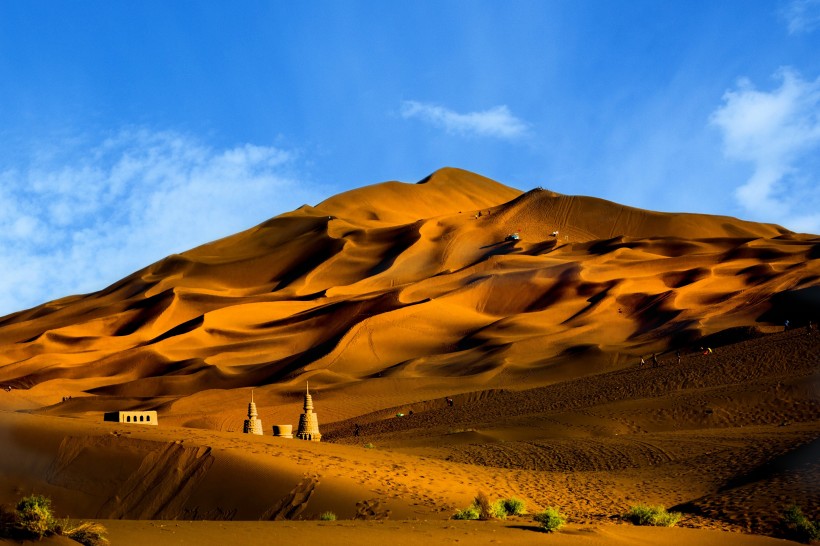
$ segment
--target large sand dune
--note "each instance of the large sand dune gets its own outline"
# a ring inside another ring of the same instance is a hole
[[[561,505],[577,523],[606,521],[636,501],[661,502],[686,510],[688,525],[771,533],[778,508],[796,502],[818,517],[818,336],[804,326],[820,317],[820,237],[728,217],[650,212],[589,197],[567,196],[540,189],[523,193],[472,173],[445,168],[416,184],[392,182],[357,189],[272,219],[252,229],[159,261],[97,293],[69,297],[0,318],[0,384],[14,387],[0,396],[0,433],[5,447],[0,463],[0,502],[33,490],[47,492],[73,516],[138,519],[296,519],[332,510],[343,518],[445,518],[479,489],[527,498],[534,506]],[[239,435],[251,386],[265,426],[297,421],[305,380],[309,380],[328,445]],[[157,409],[162,425],[156,430],[100,423],[103,410]],[[352,430],[356,423],[376,449],[364,449]],[[658,353],[662,366],[648,365],[652,353]],[[700,355],[701,346],[716,349],[713,355]]]

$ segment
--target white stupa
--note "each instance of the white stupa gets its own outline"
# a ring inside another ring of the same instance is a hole
[[[300,415],[298,430],[296,436],[298,439],[312,441],[321,441],[321,433],[319,432],[317,415],[313,411],[313,405],[312,398],[309,392],[309,387],[306,382],[306,391],[304,405],[304,413]]]
[[[244,420],[243,433],[248,434],[263,435],[262,423],[258,416],[256,405],[253,400],[253,390],[252,388],[251,399],[248,408],[248,419]]]

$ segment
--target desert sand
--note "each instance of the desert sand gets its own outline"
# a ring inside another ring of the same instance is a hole
[[[252,229],[159,261],[97,293],[69,297],[0,318],[0,385],[12,388],[0,392],[0,503],[10,503],[29,493],[49,494],[59,515],[106,521],[115,544],[245,544],[271,533],[312,543],[491,543],[540,544],[545,538],[527,517],[499,522],[456,522],[447,519],[482,490],[492,498],[517,496],[527,501],[529,512],[555,505],[568,515],[571,525],[549,539],[557,544],[767,544],[775,530],[780,511],[795,503],[816,520],[820,515],[820,398],[818,394],[820,334],[807,326],[820,318],[820,237],[729,217],[644,211],[589,197],[560,195],[541,188],[524,193],[469,172],[445,168],[416,184],[392,182],[357,189],[272,219]],[[318,443],[271,437],[271,425],[297,423],[308,379],[324,440]],[[646,529],[625,525],[619,516],[637,502],[667,505],[685,513],[677,529]],[[101,422],[103,411],[157,410],[160,427]],[[252,387],[266,436],[241,435]],[[339,522],[315,522],[323,511],[334,511]]]

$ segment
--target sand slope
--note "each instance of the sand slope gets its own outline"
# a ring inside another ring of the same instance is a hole
[[[771,507],[796,502],[818,517],[818,340],[804,326],[820,317],[820,237],[727,217],[645,211],[590,197],[567,196],[541,189],[523,193],[473,173],[444,168],[416,184],[392,182],[357,189],[272,219],[249,230],[159,261],[99,292],[69,297],[0,318],[0,384],[15,387],[0,394],[0,434],[6,449],[0,457],[0,501],[34,490],[49,493],[73,516],[136,519],[310,519],[325,509],[345,518],[445,518],[482,488],[497,495],[521,495],[535,506],[561,505],[578,524],[606,522],[636,501],[661,502],[687,510],[687,525],[769,533],[777,518]],[[297,422],[305,380],[309,380],[327,445],[239,435],[252,386],[264,426]],[[158,409],[161,427],[147,430],[100,423],[102,411]],[[637,368],[638,359],[658,353],[662,366]],[[700,346],[717,349],[711,357],[700,354]],[[364,437],[353,437],[354,424],[360,424]],[[794,328],[783,333],[786,318]]]

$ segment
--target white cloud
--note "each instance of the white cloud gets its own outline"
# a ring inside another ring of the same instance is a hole
[[[418,118],[452,134],[481,136],[508,139],[514,139],[526,135],[528,131],[528,125],[514,116],[506,105],[496,106],[484,111],[461,114],[442,106],[414,101],[403,101],[401,109],[401,116],[406,119],[413,118]]]
[[[48,154],[38,152],[17,165],[0,165],[0,308],[1,315],[67,295],[99,289],[163,257],[245,229],[306,202],[316,202],[320,197],[293,176],[295,157],[277,148],[246,144],[227,149],[215,149],[190,136],[172,132],[154,132],[143,129],[120,132],[103,141],[82,147],[67,141],[63,150]]]
[[[748,80],[741,80],[736,89],[724,93],[724,104],[711,115],[710,122],[722,130],[726,156],[732,159],[752,163],[753,173],[746,183],[737,188],[735,195],[741,205],[755,216],[787,224],[794,229],[820,232],[820,184],[817,159],[820,148],[820,77],[813,81],[805,81],[793,69],[783,68],[775,74],[781,81],[780,87],[769,92],[757,90]]]
[[[789,33],[793,34],[808,33],[820,28],[820,0],[792,0],[785,8],[782,12],[782,14],[786,21]]]

